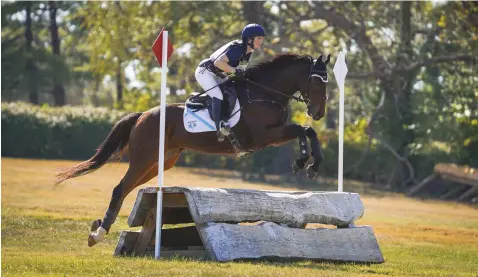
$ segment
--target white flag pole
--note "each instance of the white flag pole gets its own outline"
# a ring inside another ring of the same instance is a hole
[[[156,225],[155,252],[155,258],[160,259],[161,232],[162,224],[162,211],[163,189],[162,191],[164,176],[163,177],[164,167],[164,147],[165,133],[166,99],[166,82],[168,70],[167,64],[168,50],[168,31],[163,31],[162,52],[162,62],[161,85],[160,108],[159,145],[158,168],[158,185],[157,202]]]
[[[338,84],[340,93],[339,104],[339,152],[338,175],[338,191],[343,193],[343,154],[344,132],[344,97],[345,99],[344,93],[345,77],[348,71],[345,61],[345,55],[342,51],[340,52],[333,70]]]

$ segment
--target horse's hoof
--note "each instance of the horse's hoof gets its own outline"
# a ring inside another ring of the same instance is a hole
[[[316,175],[316,171],[313,169],[312,165],[309,165],[306,170],[306,174],[309,179],[314,179]]]
[[[98,242],[94,239],[93,234],[90,234],[88,238],[88,246],[91,247],[97,244]]]
[[[91,226],[91,229],[89,229],[93,232],[97,230],[101,225],[102,221],[101,219],[98,219],[94,221],[93,222]]]
[[[295,176],[302,168],[300,168],[297,164],[297,162],[293,162],[292,167],[292,172]]]

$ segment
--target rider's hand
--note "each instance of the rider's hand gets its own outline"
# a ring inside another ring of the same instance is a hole
[[[243,70],[239,68],[237,68],[234,74],[234,76],[241,78],[244,78],[244,70]]]

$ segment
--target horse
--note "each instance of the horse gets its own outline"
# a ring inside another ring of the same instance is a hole
[[[325,115],[327,97],[326,90],[328,79],[326,66],[330,60],[330,54],[326,57],[321,55],[315,61],[311,56],[287,53],[277,55],[270,60],[255,65],[246,70],[243,78],[228,81],[235,90],[242,110],[238,123],[231,129],[236,143],[217,141],[216,132],[193,133],[186,131],[183,125],[184,103],[168,104],[165,111],[166,117],[164,149],[164,171],[169,170],[174,166],[183,150],[188,149],[206,154],[229,155],[239,155],[238,150],[253,153],[269,146],[278,147],[298,137],[300,150],[299,157],[291,164],[294,175],[302,169],[310,157],[307,141],[307,137],[310,141],[311,153],[313,160],[307,168],[306,173],[309,178],[314,178],[323,159],[320,142],[313,128],[296,124],[287,124],[288,105],[292,99],[303,102],[307,105],[307,115],[318,121]],[[68,179],[91,173],[108,162],[119,159],[126,150],[129,155],[129,168],[117,186],[113,189],[111,199],[103,220],[99,219],[93,221],[87,244],[92,247],[105,238],[116,219],[125,198],[132,190],[157,176],[158,172],[160,109],[158,106],[146,111],[127,114],[114,125],[110,132],[91,158],[71,167],[62,169],[55,175],[55,186]],[[296,92],[300,93],[299,97],[294,96]]]

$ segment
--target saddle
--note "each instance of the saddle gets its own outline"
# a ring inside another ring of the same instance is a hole
[[[219,87],[223,93],[222,110],[222,120],[228,120],[231,116],[235,106],[237,98],[237,93],[234,87],[234,83],[235,82],[231,81],[224,84],[220,84]],[[193,93],[190,98],[186,102],[186,107],[194,112],[196,112],[207,108],[209,114],[213,119],[212,108],[212,99],[209,95],[205,94],[199,95],[199,93]]]

